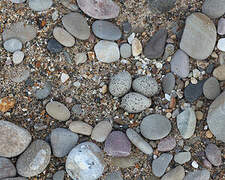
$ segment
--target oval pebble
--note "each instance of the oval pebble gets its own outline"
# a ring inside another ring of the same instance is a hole
[[[13,54],[13,63],[15,64],[19,64],[23,61],[24,57],[24,53],[21,51],[15,51]]]
[[[220,149],[214,144],[211,144],[207,145],[207,146],[205,150],[206,156],[209,161],[215,166],[220,166],[222,162],[221,153]]]
[[[15,177],[13,178],[5,178],[1,180],[27,180],[27,178],[21,177]]]
[[[106,180],[123,180],[123,178],[121,176],[121,172],[120,171],[117,171],[113,172],[107,175],[105,179]]]
[[[66,30],[60,27],[55,27],[53,31],[53,35],[56,40],[64,46],[67,47],[71,47],[75,44],[75,40],[73,36],[69,34]]]
[[[91,136],[92,139],[98,142],[104,142],[107,137],[110,133],[112,129],[112,126],[110,122],[108,121],[102,121],[100,122],[93,128]]]
[[[191,153],[189,152],[181,152],[177,153],[174,157],[174,161],[182,165],[183,164],[191,160]]]
[[[48,40],[47,49],[50,51],[48,52],[55,54],[53,53],[57,53],[61,52],[63,47],[56,39],[53,38]]]
[[[185,175],[185,171],[183,167],[181,166],[177,166],[177,167],[172,169],[164,175],[161,179],[162,180],[183,180],[183,179]]]
[[[132,42],[132,55],[135,56],[139,56],[142,52],[142,45],[140,41],[136,38],[134,38]]]
[[[208,17],[213,18],[217,18],[223,15],[225,11],[225,4],[224,6],[225,1],[223,0],[205,0],[202,6],[202,12],[208,16]]]
[[[50,95],[52,88],[52,86],[50,82],[47,82],[44,86],[43,88],[39,89],[38,88],[35,92],[35,97],[40,100],[43,99],[44,99]]]
[[[6,51],[13,53],[14,52],[22,49],[22,42],[20,40],[16,39],[8,39],[10,40],[6,40],[3,45]]]
[[[224,48],[225,44],[225,38],[220,38],[222,39],[219,39],[217,44],[217,48],[222,51],[225,52],[225,46]]]
[[[90,135],[91,135],[93,127],[86,123],[82,121],[74,121],[70,123],[69,128],[71,131],[76,133],[89,136]]]
[[[29,0],[29,6],[32,10],[37,11],[44,11],[48,9],[53,5],[53,1],[51,0]]]
[[[175,86],[175,78],[173,74],[172,73],[168,73],[163,77],[162,81],[162,85],[164,93],[169,94],[171,93]]]
[[[221,81],[225,80],[225,64],[221,65],[214,69],[213,74],[214,77]]]
[[[169,151],[173,150],[174,149],[176,145],[176,141],[175,138],[171,137],[167,137],[161,140],[160,141],[158,145],[157,150],[162,152]]]
[[[190,172],[185,176],[183,180],[209,180],[210,176],[210,172],[209,171],[204,169],[205,170],[198,170],[191,172]]]
[[[16,176],[16,169],[12,162],[7,158],[1,157],[0,158],[0,179],[5,178],[13,177]]]
[[[65,172],[64,170],[59,170],[61,171],[57,171],[53,176],[53,180],[64,180]]]
[[[220,18],[218,22],[218,26],[217,31],[219,35],[224,35],[225,33],[225,18]]]
[[[27,0],[9,0],[13,3],[22,3],[26,1]]]
[[[218,96],[219,96],[220,92],[220,85],[218,81],[215,77],[210,77],[210,78],[206,80],[203,86],[203,92],[204,96],[208,99],[213,100]]]
[[[112,165],[118,167],[123,168],[127,168],[135,166],[135,164],[139,162],[140,160],[138,157],[134,156],[129,156],[125,157],[113,157],[111,163],[112,161]]]
[[[123,43],[120,47],[120,53],[122,58],[129,58],[131,55],[131,51],[132,53],[131,48],[131,46],[127,43]]]

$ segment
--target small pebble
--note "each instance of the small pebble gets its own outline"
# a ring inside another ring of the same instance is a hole
[[[69,79],[69,75],[65,73],[62,73],[60,78],[62,83],[64,83]]]
[[[213,100],[218,96],[219,96],[220,92],[220,85],[218,81],[215,77],[210,77],[210,78],[206,80],[203,86],[203,92],[204,96],[208,99]]]
[[[199,165],[198,164],[196,161],[193,161],[191,164],[193,168],[197,169]]]
[[[213,76],[219,80],[220,81],[224,81],[225,79],[225,64],[223,65],[221,65],[214,69],[213,74]]]
[[[222,51],[225,52],[225,38],[220,38],[222,39],[219,39],[217,44],[217,48]]]
[[[177,163],[181,164],[181,165],[191,160],[191,153],[189,152],[181,152],[177,153],[174,157],[174,161]]]
[[[20,40],[16,39],[8,39],[10,40],[6,40],[3,44],[4,47],[6,51],[13,53],[14,52],[22,49],[22,42]]]
[[[210,176],[210,172],[209,171],[204,169],[205,170],[196,170],[192,172],[190,172],[185,176],[183,180],[209,180]]]
[[[107,137],[110,133],[112,129],[112,126],[110,122],[108,121],[102,121],[98,123],[93,129],[91,136],[92,139],[98,142],[104,142]]]
[[[48,9],[53,5],[53,1],[51,0],[29,0],[29,6],[32,10],[37,11],[44,11]]]
[[[136,38],[134,38],[132,42],[132,55],[135,56],[139,56],[142,52],[142,45],[140,41]]]
[[[86,62],[87,60],[87,54],[85,53],[78,53],[77,55],[76,53],[75,60],[76,65],[82,64]]]
[[[120,53],[122,58],[129,58],[131,55],[132,50],[131,52],[131,46],[127,43],[125,43],[121,45],[120,48]]]
[[[225,35],[225,18],[220,18],[218,22],[218,26],[217,31],[219,35]]]
[[[176,145],[176,141],[175,138],[171,137],[167,137],[165,138],[160,140],[159,144],[158,145],[157,150],[163,152],[170,151],[174,149]]]
[[[2,179],[16,176],[16,169],[14,165],[10,160],[10,159],[2,157],[0,157],[0,178]]]
[[[23,61],[24,57],[24,53],[21,51],[15,51],[13,54],[13,63],[15,64],[19,64]]]
[[[53,31],[53,35],[56,40],[61,44],[66,47],[70,47],[74,46],[75,42],[75,41],[74,37],[70,34],[64,29],[60,27],[55,27]]]
[[[214,144],[210,144],[206,147],[205,151],[207,159],[215,166],[220,166],[222,162],[221,154],[221,150]]]
[[[164,175],[161,179],[162,180],[183,180],[183,179],[185,175],[185,171],[183,167],[181,166],[177,166],[177,167],[171,170]]]
[[[58,53],[62,51],[63,46],[55,39],[51,38],[53,39],[48,40],[47,49],[50,51],[48,52],[55,54],[53,53]]]
[[[135,37],[135,33],[132,33],[128,38],[128,43],[131,44],[132,44],[132,40],[133,41]]]
[[[131,24],[127,21],[125,23],[124,21],[122,25],[123,31],[123,32],[127,34],[131,32],[132,28]]]
[[[64,180],[65,172],[64,170],[60,170],[56,172],[53,176],[53,180]]]
[[[175,86],[175,78],[173,74],[172,73],[168,73],[163,77],[162,81],[162,85],[164,93],[169,94],[171,93]]]
[[[90,135],[91,135],[93,127],[86,123],[82,121],[74,121],[70,123],[69,128],[71,131],[76,133],[89,136]]]

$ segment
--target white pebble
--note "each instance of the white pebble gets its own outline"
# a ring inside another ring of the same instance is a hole
[[[156,68],[161,69],[162,69],[163,66],[162,63],[158,62],[154,65],[156,65]]]
[[[208,126],[206,124],[204,127],[204,130],[207,130],[208,128]]]
[[[200,73],[201,74],[199,70],[198,69],[194,69],[193,72],[193,77],[196,78],[200,77]]]
[[[132,40],[133,41],[135,37],[135,33],[132,33],[128,38],[128,43],[131,44],[132,44]]]
[[[73,83],[73,87],[74,85],[77,89],[78,88],[81,86],[81,83],[78,81],[77,81]]]
[[[165,99],[169,101],[171,100],[171,96],[167,94],[165,94]]]
[[[222,39],[219,39],[217,46],[218,49],[225,52],[225,38],[220,38]]]
[[[62,73],[61,76],[61,82],[63,83],[67,81],[69,79],[69,75],[64,73]]]
[[[197,170],[198,166],[198,163],[195,161],[192,162],[192,167],[196,168]]]
[[[15,64],[19,64],[23,61],[24,57],[24,53],[21,51],[15,51],[13,54],[13,63]]]
[[[153,159],[156,159],[157,157],[157,155],[153,155]]]

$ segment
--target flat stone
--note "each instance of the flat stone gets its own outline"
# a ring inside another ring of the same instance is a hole
[[[162,180],[183,180],[184,176],[185,176],[185,172],[183,167],[181,166],[176,166],[178,167],[174,168],[164,175],[161,179]]]
[[[174,157],[174,161],[177,163],[182,165],[183,164],[191,160],[191,153],[189,152],[181,152],[177,153]]]
[[[198,170],[191,172],[190,172],[185,176],[183,180],[209,180],[210,176],[210,172],[209,171],[204,169],[205,170]]]
[[[85,142],[78,145],[74,148],[72,150],[67,157],[66,164],[66,170],[69,175],[72,179],[76,179],[87,180],[85,179],[91,180],[95,180],[99,178],[103,173],[105,165],[104,160],[104,156],[100,148],[95,144],[91,142]]]
[[[132,55],[135,56],[139,56],[142,52],[142,45],[140,41],[141,40],[139,40],[136,38],[134,38],[132,42]]]
[[[163,55],[166,42],[167,34],[167,30],[165,29],[161,29],[155,33],[147,43],[145,47],[144,48],[144,54],[147,58],[154,59],[159,58]]]
[[[184,90],[184,94],[185,98],[188,102],[192,102],[191,103],[195,101],[201,96],[202,96],[203,92],[203,87],[205,80],[202,80],[200,81],[196,84],[194,84],[190,83]]]
[[[204,96],[208,99],[213,100],[218,96],[219,96],[220,92],[220,85],[218,81],[215,77],[210,77],[210,78],[206,80],[203,86],[203,92]]]
[[[131,46],[127,43],[125,43],[121,45],[120,48],[120,53],[122,58],[129,58],[131,55],[131,51],[132,53]]]
[[[86,62],[87,60],[87,54],[85,53],[78,53],[77,55],[76,53],[75,60],[76,65],[82,64]]]
[[[9,0],[13,3],[22,3],[26,1],[27,0]]]
[[[214,69],[213,74],[214,77],[221,81],[225,80],[225,64],[221,65]]]
[[[64,180],[65,172],[64,170],[59,170],[61,171],[57,171],[53,176],[53,180]]]
[[[14,52],[22,49],[22,42],[20,40],[16,39],[8,39],[10,40],[6,40],[3,45],[5,50],[12,53]]]
[[[91,135],[93,127],[86,123],[82,121],[74,121],[70,123],[69,128],[71,131],[76,133],[89,136],[90,135]]]
[[[151,106],[151,99],[148,98],[138,93],[132,92],[127,94],[122,98],[121,106],[123,109],[129,113],[138,113],[143,111]]]
[[[35,92],[35,97],[40,100],[47,98],[50,94],[52,89],[52,86],[50,82],[46,82],[48,83],[45,83],[44,87],[40,89],[37,89]]]
[[[217,18],[221,16],[225,13],[225,0],[205,0],[202,6],[202,12],[211,18]]]
[[[69,47],[70,47],[74,46],[75,42],[75,40],[73,36],[69,34],[66,30],[60,27],[55,27],[53,31],[53,35],[56,40],[61,44],[64,46]]]
[[[49,52],[55,54],[53,53],[58,53],[62,51],[63,46],[55,39],[51,38],[53,39],[49,39],[48,41],[47,48],[49,51]]]
[[[172,9],[174,7],[175,7],[176,0],[148,0],[150,10],[154,12],[163,13],[165,13]]]
[[[63,104],[59,102],[55,101],[51,101],[53,102],[49,102],[46,106],[46,110],[49,115],[55,119],[61,121],[67,121],[70,117],[70,112],[67,107]]]
[[[118,44],[114,42],[103,40],[99,41],[94,47],[94,49],[96,56],[96,58],[100,61],[106,63],[110,63],[118,61],[120,57],[120,54]]]
[[[78,137],[79,138],[77,134],[70,131],[70,130],[63,128],[55,128],[57,129],[53,129],[50,135],[51,147],[52,147],[53,155],[56,157],[63,157],[65,156],[74,148],[78,141]]]
[[[177,126],[180,133],[183,138],[186,139],[190,138],[194,133],[196,125],[196,119],[195,112],[191,109],[193,108],[188,108],[186,109],[181,113],[177,116]]]
[[[29,0],[29,6],[32,10],[37,11],[44,11],[48,9],[53,5],[53,1],[51,0]]]
[[[222,162],[221,154],[221,150],[214,144],[210,144],[206,147],[205,151],[207,159],[215,166],[220,166]]]
[[[16,166],[18,174],[24,177],[32,177],[37,175],[43,172],[48,165],[50,161],[51,155],[51,149],[49,145],[49,144],[42,140],[37,140],[31,143],[31,144],[22,155],[20,155],[16,163]]]
[[[126,157],[113,157],[111,162],[113,166],[123,168],[127,168],[135,166],[135,164],[139,162],[141,160],[137,157],[133,156],[130,156]]]
[[[91,136],[92,139],[98,142],[104,142],[112,130],[112,126],[110,122],[105,120],[103,121],[101,121],[93,128]]]
[[[122,175],[121,177],[121,172],[120,171],[117,171],[113,172],[107,175],[105,179],[106,180],[123,180]]]
[[[175,138],[171,137],[167,137],[161,140],[160,141],[157,148],[158,151],[164,152],[173,150],[176,146],[176,142]]]
[[[24,53],[21,51],[15,51],[13,54],[13,63],[15,64],[19,64],[23,61],[24,57]]]
[[[62,21],[64,28],[71,34],[75,37],[81,40],[87,40],[89,38],[90,34],[90,29],[87,23],[87,20],[79,13],[74,13],[74,12],[63,16]]]
[[[151,114],[153,115],[146,116],[142,121],[140,126],[141,134],[146,138],[152,140],[156,140],[161,139],[167,136],[171,130],[171,124],[169,120],[165,117],[159,114]]]
[[[190,70],[189,69],[189,58],[187,54],[183,51],[180,49],[178,49],[172,58],[170,65],[171,63],[171,71],[177,75],[182,78],[186,78],[188,75]]]
[[[160,155],[157,159],[153,160],[152,165],[152,172],[155,176],[160,177],[165,173],[167,168],[173,157],[173,155],[166,153],[164,153]]]
[[[92,30],[95,35],[96,36],[101,39],[108,40],[113,40],[111,41],[118,40],[121,38],[122,34],[119,28],[119,27],[112,23],[108,21],[98,20],[96,21],[92,24]]]
[[[130,141],[139,149],[146,154],[147,154],[151,155],[153,152],[153,150],[150,144],[147,143],[137,132],[130,128],[126,130],[126,134]]]
[[[134,90],[135,91],[140,93],[148,97],[150,97],[156,95],[158,93],[159,89],[158,85],[155,79],[149,76],[142,76],[140,77],[135,79],[132,83],[132,87]]]
[[[132,78],[129,72],[125,71],[121,72],[119,72],[119,73],[111,77],[109,85],[109,91],[113,96],[120,97],[124,96],[130,89],[131,88]]]
[[[162,81],[162,85],[164,93],[169,94],[171,93],[175,86],[175,77],[172,73],[168,73],[163,77]]]
[[[83,12],[89,16],[90,16],[96,19],[111,19],[116,18],[119,14],[120,9],[119,7],[114,1],[110,0],[97,0],[99,1],[91,0],[77,0],[78,5]]]
[[[1,134],[0,139],[0,156],[5,157],[13,157],[17,156],[23,152],[28,146],[30,143],[32,138],[30,134],[27,130],[16,125],[8,121],[0,120],[0,130]]]
[[[187,17],[185,26],[183,34],[181,40],[180,44],[180,48],[190,56],[195,59],[199,60],[203,60],[210,56],[215,46],[217,33],[216,32],[216,28],[213,22],[205,15],[201,13],[194,13]]]
[[[0,176],[1,180],[3,178],[7,178],[16,176],[16,169],[12,162],[7,158],[1,157],[0,158]]]

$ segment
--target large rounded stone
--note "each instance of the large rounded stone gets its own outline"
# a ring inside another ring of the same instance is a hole
[[[75,43],[75,40],[73,36],[69,34],[66,30],[60,27],[55,27],[53,31],[53,35],[56,40],[64,46],[68,47],[72,47]]]
[[[29,0],[29,6],[32,10],[37,11],[44,11],[48,9],[52,6],[53,2],[52,0]]]
[[[7,158],[1,157],[0,158],[0,179],[5,178],[12,177],[16,176],[16,169],[12,162]]]
[[[205,0],[202,7],[202,12],[211,18],[217,18],[221,16],[225,13],[225,0]]]
[[[27,148],[30,143],[32,138],[30,134],[27,130],[16,125],[10,122],[2,120],[0,120],[0,133],[1,131],[0,140],[0,156],[7,157],[12,157],[16,156],[20,154]]]
[[[213,74],[214,77],[221,81],[224,81],[225,79],[225,64],[224,64],[222,65],[221,65],[214,69]]]

